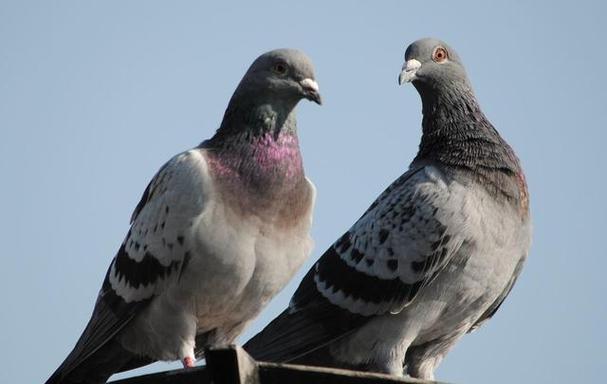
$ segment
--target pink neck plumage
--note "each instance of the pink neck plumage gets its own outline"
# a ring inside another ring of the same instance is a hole
[[[270,133],[263,134],[257,141],[251,142],[253,159],[261,173],[275,172],[281,170],[283,171],[286,178],[291,178],[303,173],[302,162],[297,135],[290,132],[282,132],[276,137]]]
[[[220,156],[212,156],[209,160],[215,174],[223,178],[238,179],[256,184],[260,183],[270,186],[274,184],[280,184],[303,176],[303,168],[301,154],[299,148],[298,138],[295,132],[284,131],[276,135],[269,132],[261,135],[248,142],[241,145],[237,153],[225,153]]]

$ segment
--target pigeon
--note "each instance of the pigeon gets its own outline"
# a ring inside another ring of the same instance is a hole
[[[286,310],[243,346],[255,359],[369,371],[433,380],[435,368],[463,335],[477,328],[494,315],[512,288],[527,256],[531,240],[531,227],[528,192],[524,175],[518,158],[482,112],[458,54],[445,43],[436,39],[426,38],[412,43],[407,49],[399,83],[412,83],[420,94],[423,106],[422,135],[419,151],[406,172],[392,183],[372,204],[359,220],[326,251],[304,277]]]
[[[230,100],[221,124],[212,138],[170,159],[157,173],[147,187],[132,216],[130,229],[109,267],[89,322],[71,353],[48,380],[46,384],[105,383],[112,374],[158,361],[182,360],[184,367],[192,367],[205,347],[231,343],[271,299],[284,287],[312,251],[312,240],[309,234],[316,191],[314,185],[305,175],[298,141],[295,107],[303,98],[322,104],[311,60],[299,50],[279,49],[262,54],[250,66]]]

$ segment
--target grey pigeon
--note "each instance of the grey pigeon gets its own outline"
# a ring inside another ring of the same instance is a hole
[[[492,317],[512,288],[527,256],[531,238],[531,229],[526,182],[518,158],[481,111],[458,55],[445,43],[435,39],[422,39],[408,46],[399,83],[412,82],[420,94],[423,105],[422,138],[418,153],[407,171],[387,188],[352,227],[327,250],[304,278],[286,310],[243,347],[257,359],[374,371],[431,380],[439,363],[460,338]]]
[[[214,136],[197,147],[177,155],[167,162],[150,182],[132,216],[130,230],[109,267],[90,320],[74,349],[46,383],[105,383],[111,374],[161,360],[181,360],[186,367],[192,366],[204,347],[232,342],[278,291],[283,288],[311,252],[312,242],[309,234],[315,197],[315,186],[305,177],[297,134],[295,108],[302,97],[321,104],[312,64],[302,52],[290,49],[279,49],[262,54],[250,67],[231,98],[220,127]]]

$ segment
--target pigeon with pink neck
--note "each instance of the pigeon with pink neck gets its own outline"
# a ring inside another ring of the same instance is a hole
[[[255,60],[241,81],[230,101],[219,129],[214,136],[197,147],[177,155],[164,165],[149,184],[131,219],[131,228],[109,267],[89,323],[73,350],[46,384],[105,383],[112,374],[161,360],[182,360],[184,367],[191,367],[206,347],[231,343],[272,298],[284,287],[308,256],[312,247],[310,231],[316,189],[305,175],[297,135],[295,107],[303,98],[322,104],[311,61],[300,50],[280,49],[265,53]]]
[[[399,83],[412,83],[420,95],[423,107],[422,136],[418,153],[406,172],[394,181],[371,205],[358,221],[329,247],[300,283],[288,307],[262,331],[245,344],[244,348],[257,360],[315,365],[380,372],[431,380],[442,359],[462,337],[488,321],[497,312],[515,284],[527,257],[531,240],[531,222],[528,193],[522,168],[514,152],[483,113],[457,53],[443,41],[426,38],[412,43],[406,51]]]

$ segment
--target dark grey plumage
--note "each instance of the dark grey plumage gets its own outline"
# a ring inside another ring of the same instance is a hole
[[[205,347],[232,342],[277,292],[281,290],[309,254],[312,244],[309,234],[316,189],[305,176],[298,142],[295,114],[296,104],[304,98],[320,103],[320,97],[311,62],[301,51],[280,48],[263,54],[251,65],[231,99],[220,127],[212,138],[197,147],[177,155],[162,167],[147,187],[131,218],[131,228],[107,272],[90,321],[73,350],[46,384],[102,384],[114,373],[135,368],[159,360],[182,360],[185,366],[192,366]]]
[[[531,233],[526,182],[517,157],[481,111],[459,58],[453,49],[437,39],[422,39],[411,44],[405,54],[406,62],[398,82],[413,82],[423,101],[422,138],[418,153],[407,172],[386,189],[356,223],[326,251],[301,282],[288,308],[262,331],[245,344],[245,349],[256,359],[368,370],[431,379],[440,361],[461,336],[477,327],[492,316],[510,291],[520,272],[529,248]]]

